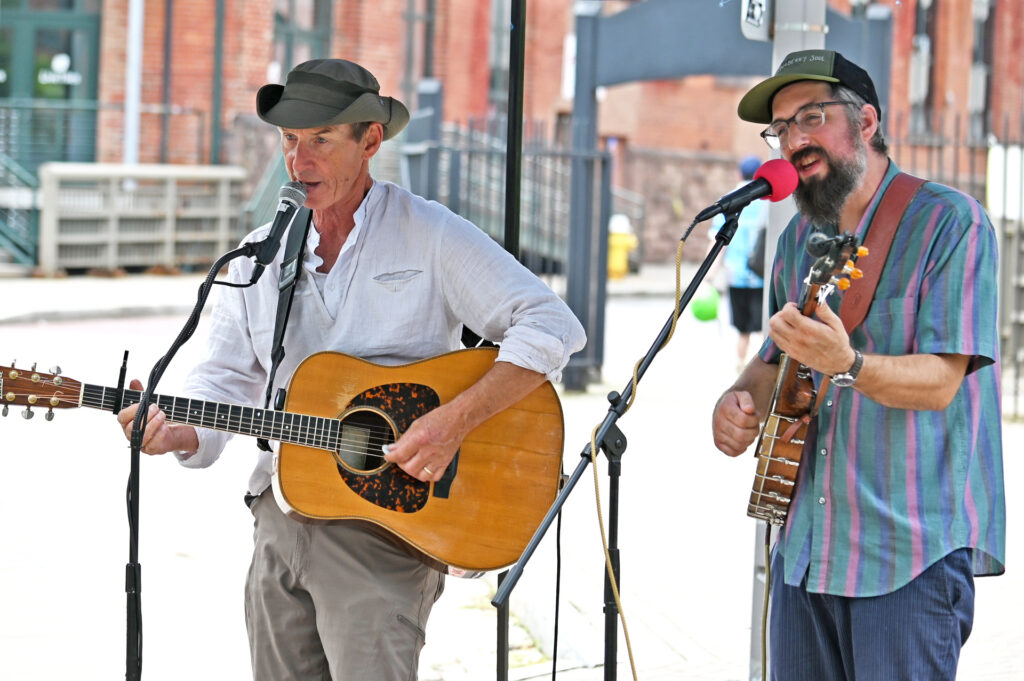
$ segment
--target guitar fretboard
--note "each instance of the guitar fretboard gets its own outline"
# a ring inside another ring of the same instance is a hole
[[[154,395],[153,402],[163,411],[171,422],[274,440],[330,451],[338,451],[341,420],[255,408],[181,397]],[[119,394],[116,389],[96,385],[84,384],[82,392],[82,405],[113,412],[141,402],[142,392],[133,390],[124,390],[118,405]]]

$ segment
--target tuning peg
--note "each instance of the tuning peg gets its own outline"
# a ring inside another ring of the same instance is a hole
[[[839,290],[844,291],[850,288],[851,283],[849,279],[845,278],[839,278],[836,282],[836,286]]]
[[[51,407],[45,414],[44,416],[45,420],[49,422],[53,420],[54,416],[53,408]]]
[[[4,403],[2,410],[0,410],[0,414],[4,417],[8,416],[9,410],[8,405]]]
[[[22,415],[24,419],[29,420],[34,417],[34,412],[31,411],[31,407],[27,407],[22,411]]]
[[[866,256],[869,254],[869,250],[867,247],[863,246],[859,246],[857,250],[857,256],[860,257]]]
[[[859,268],[856,267],[852,261],[848,261],[843,267],[842,273],[848,275],[852,279],[859,279],[863,277],[863,271]]]

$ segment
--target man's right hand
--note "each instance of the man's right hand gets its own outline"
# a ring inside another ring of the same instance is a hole
[[[730,456],[737,456],[743,453],[756,439],[760,431],[760,423],[753,398],[749,392],[740,390],[725,392],[717,402],[713,413],[712,424],[714,443],[718,449]]]

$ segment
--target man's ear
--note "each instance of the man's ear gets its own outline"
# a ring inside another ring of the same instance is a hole
[[[367,128],[362,139],[364,158],[367,160],[373,157],[379,149],[383,141],[383,126],[378,122],[372,122]]]
[[[869,141],[874,135],[880,124],[877,110],[870,104],[866,104],[861,108],[860,115],[860,134],[865,141]]]

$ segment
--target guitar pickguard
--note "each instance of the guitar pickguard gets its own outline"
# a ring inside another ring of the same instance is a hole
[[[355,473],[339,464],[337,468],[346,485],[360,497],[381,508],[402,513],[411,513],[421,510],[428,500],[430,485],[414,478],[394,464],[365,474]],[[355,396],[348,404],[346,410],[364,407],[375,408],[385,413],[394,422],[399,434],[406,431],[415,419],[440,405],[440,400],[436,392],[428,386],[414,383],[389,383],[372,388]]]

